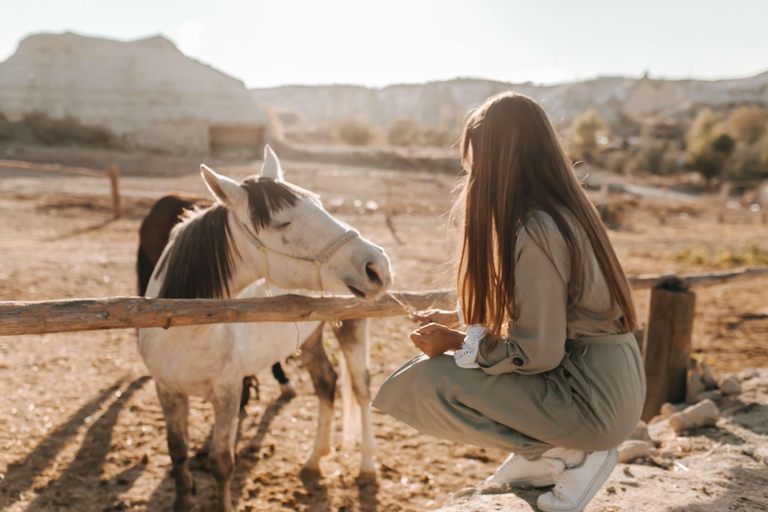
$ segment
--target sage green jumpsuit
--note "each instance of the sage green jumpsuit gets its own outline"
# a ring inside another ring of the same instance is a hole
[[[633,334],[622,333],[621,310],[612,298],[585,232],[567,211],[560,210],[571,227],[581,251],[584,274],[583,288],[574,295],[578,298],[569,308],[567,286],[570,275],[570,259],[567,244],[550,215],[536,209],[519,231],[516,244],[515,303],[519,317],[509,325],[509,339],[500,341],[492,352],[486,350],[486,339],[481,340],[478,358],[479,369],[460,368],[451,356],[443,355],[430,359],[424,355],[414,358],[390,376],[380,389],[372,405],[426,434],[452,441],[515,452],[532,461],[554,446],[587,451],[599,451],[615,447],[628,437],[637,426],[645,399],[645,374],[641,356]]]

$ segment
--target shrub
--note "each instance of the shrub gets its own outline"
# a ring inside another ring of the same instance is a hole
[[[747,145],[753,144],[762,138],[768,128],[765,115],[762,109],[758,106],[744,106],[735,110],[731,115],[728,121],[730,135],[734,138],[736,142]]]
[[[695,118],[689,130],[687,138],[687,162],[689,166],[703,175],[708,182],[722,174],[728,159],[735,147],[735,140],[727,134],[722,123],[722,116],[716,114],[710,109],[703,109]]]
[[[414,119],[405,117],[400,117],[392,120],[389,125],[387,136],[389,144],[396,146],[407,146],[417,144],[419,135],[420,127],[418,123]]]
[[[370,145],[379,135],[378,131],[370,124],[360,119],[350,119],[336,124],[333,130],[335,140],[342,143],[354,146],[363,146]]]
[[[768,135],[758,142],[749,146],[743,145],[738,146],[727,163],[726,176],[731,179],[738,180],[744,180],[763,179],[768,178]]]
[[[421,145],[429,147],[444,147],[448,146],[452,143],[449,131],[445,128],[439,128],[432,126],[424,126],[420,134],[419,138]]]
[[[601,137],[609,137],[609,125],[600,117],[594,108],[592,108],[575,117],[570,127],[568,140],[570,153],[573,158],[591,161],[596,155],[598,147],[598,139]]]

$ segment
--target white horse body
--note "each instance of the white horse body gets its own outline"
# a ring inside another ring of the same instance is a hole
[[[326,212],[317,196],[284,181],[280,162],[267,145],[261,176],[249,177],[239,183],[202,166],[202,177],[218,203],[191,215],[176,225],[149,281],[146,296],[170,298],[266,297],[266,278],[273,293],[299,289],[335,293],[350,293],[370,300],[384,293],[392,281],[388,258],[384,251]],[[296,349],[296,326],[292,323],[252,323],[139,329],[139,351],[155,383],[164,415],[176,489],[175,510],[190,509],[195,486],[188,465],[188,416],[190,395],[201,396],[213,404],[215,419],[213,431],[212,470],[219,484],[221,510],[232,512],[231,482],[234,471],[234,450],[243,378],[284,359]],[[299,323],[303,362],[310,374],[321,405],[314,449],[303,469],[311,473],[320,473],[319,458],[329,453],[336,374],[324,350],[319,321]],[[364,320],[350,320],[333,327],[345,359],[357,402],[361,407],[362,447],[361,474],[373,475],[375,446],[370,409],[367,363],[368,323]]]
[[[152,328],[143,329],[139,348],[141,355],[154,379],[171,390],[211,401],[215,395],[214,390],[238,385],[245,376],[254,375],[289,357],[322,323],[317,320],[297,323],[276,322],[233,323],[178,327],[172,329]],[[244,289],[236,298],[264,298],[269,296],[265,279],[259,279]],[[271,284],[269,288],[272,296],[282,295],[289,292]],[[308,296],[312,292],[295,290],[291,292]]]

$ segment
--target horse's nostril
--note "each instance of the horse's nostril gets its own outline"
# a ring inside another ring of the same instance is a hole
[[[367,263],[365,268],[368,279],[372,282],[378,284],[382,284],[381,278],[375,269],[372,262]]]

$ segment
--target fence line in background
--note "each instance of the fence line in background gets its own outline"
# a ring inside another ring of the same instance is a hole
[[[108,178],[110,182],[111,197],[114,217],[118,218],[122,216],[122,206],[119,191],[119,171],[117,165],[110,165],[107,172],[87,168],[66,166],[55,164],[43,164],[9,160],[0,160],[0,168],[4,168],[17,169],[29,171],[53,173],[75,175],[99,178]]]

